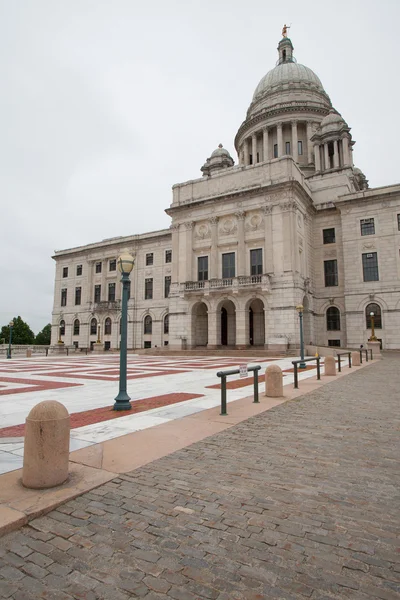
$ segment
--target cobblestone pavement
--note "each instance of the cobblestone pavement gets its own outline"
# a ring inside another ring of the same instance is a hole
[[[327,385],[309,395],[286,403],[196,444],[118,478],[40,518],[0,540],[0,597],[18,600],[44,598],[49,599],[124,600],[128,598],[216,599],[220,600],[297,599],[325,600],[338,598],[394,600],[400,598],[399,503],[399,442],[400,354],[391,354],[379,363]]]

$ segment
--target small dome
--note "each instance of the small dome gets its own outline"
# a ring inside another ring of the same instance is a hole
[[[261,96],[278,90],[280,86],[287,84],[296,87],[296,84],[304,88],[314,89],[325,94],[325,91],[319,78],[310,68],[295,62],[287,62],[278,65],[267,73],[261,80],[256,88],[253,97],[253,103]]]
[[[57,401],[51,400],[47,400],[39,403],[32,408],[26,420],[33,421],[44,421],[65,419],[70,416],[67,410],[64,405]]]
[[[223,144],[219,144],[218,148],[212,152],[211,157],[211,158],[219,156],[226,156],[230,158],[231,158],[230,154],[227,149],[223,148]]]
[[[340,129],[342,127],[348,127],[347,124],[339,113],[333,109],[331,109],[327,116],[320,122],[320,127],[323,132],[327,132],[327,131]]]

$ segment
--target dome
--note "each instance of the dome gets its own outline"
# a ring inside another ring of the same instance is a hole
[[[321,132],[325,133],[329,131],[336,131],[343,127],[348,128],[347,124],[344,120],[340,114],[333,109],[331,109],[327,116],[324,117],[320,124]]]
[[[259,97],[279,90],[279,87],[290,84],[292,88],[297,85],[302,88],[308,88],[325,94],[326,93],[318,76],[309,68],[301,64],[294,62],[286,62],[278,65],[267,73],[261,80],[257,86],[253,96],[253,102],[259,99]]]
[[[226,156],[230,158],[231,158],[230,154],[227,149],[223,148],[222,144],[219,144],[218,148],[212,152],[211,157],[212,158],[220,156]]]

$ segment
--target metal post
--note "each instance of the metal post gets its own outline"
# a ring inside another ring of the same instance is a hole
[[[360,349],[359,353],[360,351],[360,363],[361,365],[363,361],[362,356],[362,350]]]
[[[300,357],[302,362],[300,362],[299,367],[302,369],[306,368],[306,364],[304,361],[304,345],[303,324],[303,311],[301,311],[300,313],[299,311],[300,325]]]
[[[316,358],[317,362],[317,379],[319,380],[321,379],[320,370],[320,358],[318,357]]]
[[[121,280],[122,284],[122,300],[121,325],[120,363],[119,392],[115,399],[114,410],[129,410],[132,408],[130,402],[130,397],[127,392],[127,309],[128,297],[129,273],[122,272],[122,276]]]
[[[351,353],[351,352],[348,353],[349,363],[349,368],[352,368]]]
[[[296,362],[292,364],[294,364],[294,388],[298,389],[298,377],[297,362]]]
[[[9,346],[7,355],[7,359],[11,359],[12,357],[12,336],[13,326],[13,322],[11,321],[9,325]]]
[[[222,374],[221,377],[221,415],[227,415],[227,410],[226,389],[226,375]]]
[[[258,384],[258,371],[256,368],[254,371],[254,403],[259,403]]]
[[[340,354],[337,355],[338,361],[338,371],[341,372],[341,359]]]

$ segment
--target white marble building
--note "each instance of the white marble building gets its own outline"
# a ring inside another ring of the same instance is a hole
[[[371,333],[369,312],[375,312],[376,334],[385,349],[400,348],[400,185],[370,189],[363,173],[353,165],[353,142],[350,128],[334,106],[314,71],[294,61],[291,39],[284,37],[278,44],[278,64],[261,79],[235,139],[238,165],[220,144],[201,169],[203,177],[173,186],[173,201],[166,211],[171,218],[171,229],[108,240],[55,253],[56,269],[52,343],[61,338],[66,344],[86,348],[96,342],[100,326],[100,339],[105,348],[118,348],[121,288],[114,262],[121,251],[128,250],[137,258],[131,278],[131,296],[128,309],[128,347],[135,348],[167,346],[171,349],[261,346],[274,352],[299,345],[298,304],[304,304],[305,343],[354,347],[366,342]]]

